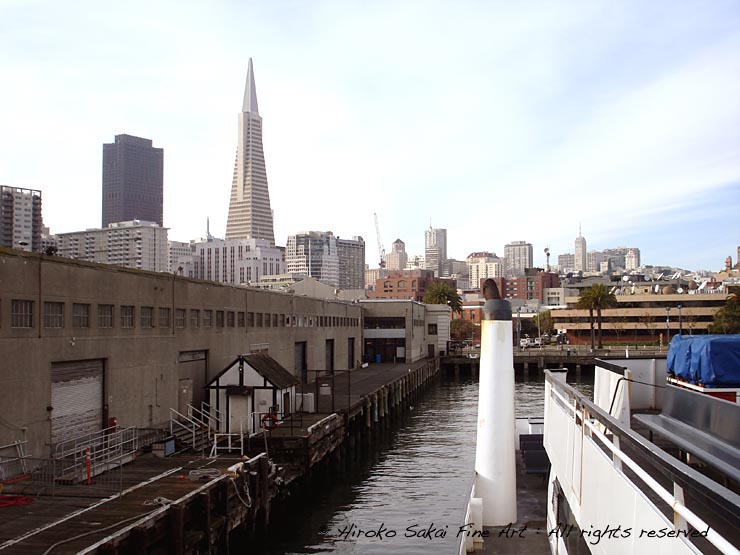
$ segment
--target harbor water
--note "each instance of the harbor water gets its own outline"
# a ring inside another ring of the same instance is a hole
[[[476,421],[478,393],[477,380],[442,377],[429,388],[409,413],[337,471],[316,481],[300,498],[287,503],[283,513],[273,519],[269,533],[256,552],[272,555],[303,554],[450,554],[455,552],[471,483],[475,457]],[[516,382],[516,417],[543,415],[544,380]],[[582,383],[577,386],[586,393],[593,391],[590,383]]]

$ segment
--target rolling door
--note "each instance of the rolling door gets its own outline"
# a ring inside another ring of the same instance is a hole
[[[51,403],[52,409],[51,432],[52,444],[55,445],[63,441],[102,430],[103,417],[103,382],[104,370],[103,359],[52,363],[52,388]]]

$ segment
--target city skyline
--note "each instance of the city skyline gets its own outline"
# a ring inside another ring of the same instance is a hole
[[[736,215],[740,206],[740,158],[738,152],[740,8],[730,2],[580,5],[562,1],[533,11],[498,2],[487,6],[439,3],[429,10],[416,3],[355,7],[324,1],[286,13],[277,6],[224,5],[207,10],[167,3],[148,8],[146,20],[133,9],[92,4],[71,8],[44,1],[12,4],[5,11],[0,42],[7,53],[0,65],[12,86],[0,91],[0,113],[7,131],[0,140],[0,182],[44,192],[44,223],[59,233],[95,227],[100,220],[101,145],[120,132],[148,138],[165,151],[165,219],[175,241],[201,237],[208,216],[215,234],[224,236],[233,165],[233,108],[241,98],[249,56],[260,66],[260,110],[269,122],[263,134],[277,245],[301,229],[331,229],[336,235],[374,237],[373,212],[377,212],[384,244],[402,238],[410,255],[424,253],[421,231],[429,224],[448,230],[448,256],[462,261],[472,251],[501,251],[505,243],[523,237],[534,245],[534,265],[543,266],[545,245],[555,256],[571,252],[579,221],[590,249],[623,245],[639,246],[644,263],[719,270],[740,241]],[[38,128],[65,129],[66,140],[60,144],[56,132],[39,137]],[[365,258],[372,267],[377,256],[376,241],[369,241]],[[251,20],[253,32],[245,39],[238,21]],[[164,34],[146,21],[166,21]]]

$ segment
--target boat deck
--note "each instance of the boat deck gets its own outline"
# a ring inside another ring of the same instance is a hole
[[[492,554],[511,555],[545,554],[549,553],[546,525],[546,514],[547,480],[545,475],[525,474],[521,453],[517,451],[517,522],[505,527],[484,527],[485,538],[483,544],[483,549],[474,551],[476,555],[488,555]]]

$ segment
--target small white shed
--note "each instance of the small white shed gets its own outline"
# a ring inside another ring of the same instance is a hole
[[[262,430],[261,423],[263,419],[269,419],[275,422],[292,413],[295,406],[295,387],[300,381],[271,357],[263,352],[239,356],[222,370],[207,386],[210,406],[215,409],[222,418],[219,425],[219,433],[256,433]]]

